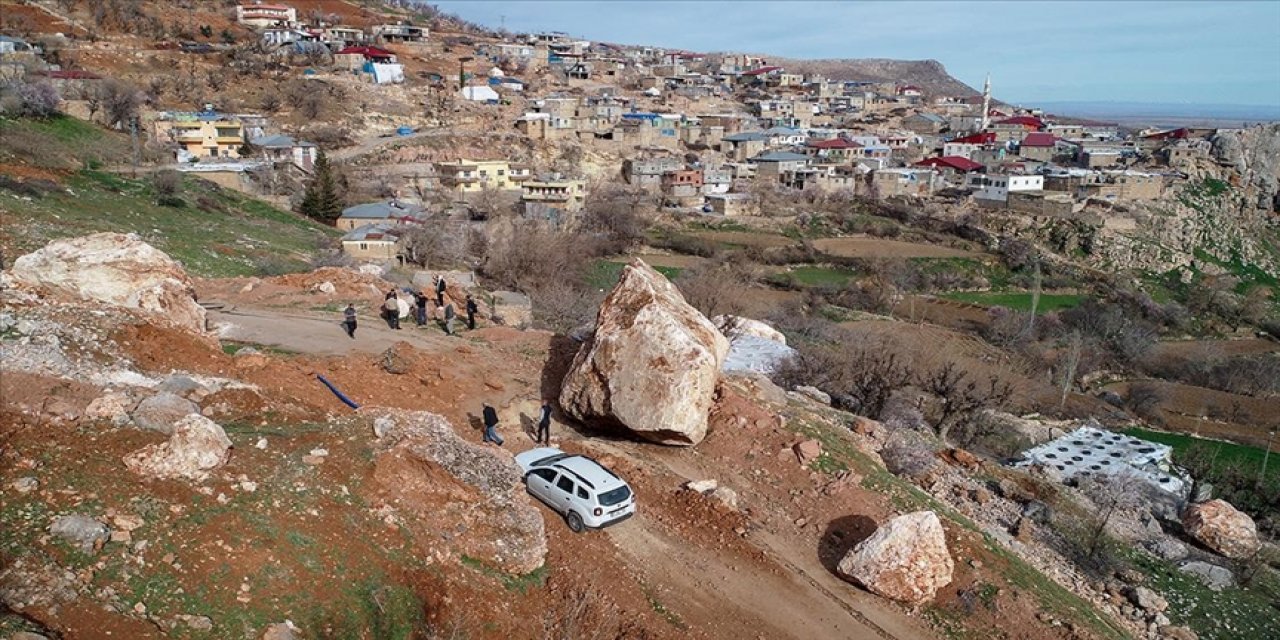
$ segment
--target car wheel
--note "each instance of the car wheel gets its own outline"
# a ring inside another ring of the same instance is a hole
[[[576,533],[580,533],[584,531],[586,527],[580,515],[575,512],[571,511],[566,516],[566,522],[570,529]]]

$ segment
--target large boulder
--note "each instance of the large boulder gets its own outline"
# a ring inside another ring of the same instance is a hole
[[[1227,568],[1201,561],[1190,561],[1179,565],[1179,570],[1196,578],[1212,591],[1220,591],[1235,585],[1235,578],[1233,573]]]
[[[708,413],[712,405],[717,379],[729,347],[727,339],[700,313],[687,303],[673,284],[638,258],[625,267],[619,282],[605,300],[598,314],[595,333],[578,353],[564,381],[559,403],[567,414],[592,425],[625,429],[643,438],[663,444],[694,445],[706,436]]]
[[[182,266],[163,252],[142,241],[134,234],[99,233],[86,236],[57,240],[34,252],[15,259],[10,274],[18,283],[76,297],[82,300],[135,309],[152,315],[159,321],[202,333],[206,330],[205,311],[196,301],[193,286]]]
[[[209,470],[219,467],[227,461],[232,444],[221,427],[204,416],[193,414],[181,419],[174,427],[170,439],[163,443],[149,445],[124,457],[125,466],[135,473],[152,479],[172,479],[183,478],[199,481],[207,478]]]
[[[169,435],[173,433],[175,425],[188,415],[201,413],[200,407],[193,402],[170,392],[161,392],[142,400],[132,412],[132,418],[135,424],[144,429],[160,432]]]
[[[837,572],[841,577],[854,582],[881,596],[913,605],[931,600],[939,589],[952,580],[953,562],[947,547],[944,531],[936,514],[928,510],[897,516],[879,527],[874,534],[853,548],[838,564]]]
[[[1247,515],[1237,510],[1229,503],[1220,499],[1191,505],[1187,508],[1182,517],[1183,525],[1187,533],[1211,549],[1229,558],[1242,559],[1253,555],[1259,548],[1259,541],[1254,521]]]
[[[547,549],[542,515],[524,490],[523,475],[513,458],[504,451],[468,442],[459,436],[445,418],[431,413],[369,407],[360,411],[379,437],[369,501],[397,510],[393,521],[408,531],[425,553],[441,559],[445,550],[455,558],[469,556],[506,573],[524,574],[543,566]]]
[[[58,517],[51,524],[49,529],[50,533],[62,539],[82,552],[88,554],[95,554],[109,538],[110,534],[109,528],[98,520],[86,515],[77,513]]]
[[[710,320],[729,340],[741,336],[752,336],[786,345],[786,336],[764,322],[739,316],[729,315],[717,315]]]

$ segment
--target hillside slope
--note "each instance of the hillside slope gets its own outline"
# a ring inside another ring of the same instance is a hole
[[[823,75],[834,80],[857,80],[877,82],[895,82],[918,86],[930,95],[971,96],[981,92],[952,77],[940,62],[932,59],[915,61],[872,58],[860,59],[824,59],[812,60],[769,58],[772,63],[780,65],[793,72],[807,74],[814,73]]]

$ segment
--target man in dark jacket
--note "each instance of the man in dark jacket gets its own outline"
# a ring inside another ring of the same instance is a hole
[[[467,321],[469,330],[475,330],[476,326],[475,321],[475,315],[479,309],[472,295],[468,294],[466,297],[466,307]]]
[[[400,329],[399,320],[400,310],[398,297],[393,290],[385,299],[383,306],[383,311],[389,328],[398,330]]]
[[[436,287],[436,302],[437,306],[442,307],[444,306],[444,295],[446,291],[447,285],[445,278],[442,276],[437,276]]]
[[[537,433],[535,442],[541,444],[550,445],[551,404],[549,400],[544,400],[540,410],[539,419],[537,425]]]
[[[498,416],[495,409],[489,405],[484,403],[483,408],[484,437],[483,438],[484,442],[492,442],[499,446],[503,446],[503,439],[497,434],[496,429],[499,422]]]
[[[354,339],[354,333],[357,327],[356,311],[353,305],[349,303],[344,312],[344,328],[349,337]]]
[[[444,314],[445,330],[447,335],[453,335],[453,325],[456,319],[456,313],[452,304],[452,303],[444,305]]]
[[[416,310],[416,314],[415,318],[417,326],[422,326],[426,324],[427,320],[427,307],[429,300],[427,296],[421,291],[415,291],[413,294]]]

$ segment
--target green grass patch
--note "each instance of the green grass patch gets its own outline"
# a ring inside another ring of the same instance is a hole
[[[775,284],[788,287],[836,287],[843,286],[859,275],[850,269],[812,265],[794,266],[769,277],[768,281]]]
[[[222,342],[222,350],[225,354],[234,355],[246,348],[252,348],[260,352],[264,352],[284,356],[298,355],[300,352],[278,347],[256,343],[241,342],[235,341]]]
[[[1212,591],[1196,578],[1180,571],[1174,565],[1137,551],[1130,551],[1127,559],[1148,576],[1148,586],[1167,599],[1170,605],[1165,614],[1176,624],[1189,626],[1202,640],[1251,640],[1276,637],[1275,632],[1280,629],[1280,611],[1275,605],[1280,594],[1276,584],[1277,578],[1269,569],[1262,569],[1251,588],[1228,588],[1218,592]]]
[[[962,291],[943,294],[944,298],[988,306],[1000,306],[1019,311],[1030,311],[1032,296],[1031,292],[968,292]],[[1064,309],[1072,308],[1079,305],[1086,296],[1078,294],[1045,294],[1041,293],[1037,308],[1037,312],[1047,312]]]
[[[505,573],[490,566],[481,560],[464,555],[460,558],[462,564],[486,576],[497,579],[506,590],[519,593],[523,595],[532,589],[544,587],[550,571],[546,564],[524,575]]]
[[[1154,431],[1138,428],[1124,429],[1123,433],[1139,438],[1168,445],[1173,448],[1175,460],[1180,456],[1188,454],[1194,447],[1208,447],[1212,452],[1212,467],[1218,471],[1234,470],[1256,478],[1261,474],[1264,459],[1267,455],[1264,449],[1249,446],[1179,434]],[[1280,479],[1280,450],[1272,452],[1266,471],[1268,478]]]
[[[338,231],[197,178],[185,176],[181,206],[160,206],[149,182],[86,169],[65,178],[66,191],[52,191],[39,198],[25,199],[0,190],[0,208],[7,209],[6,224],[12,244],[4,247],[16,254],[29,252],[55,239],[106,231],[135,233],[179,261],[194,275],[213,277],[268,275],[310,269],[308,260],[321,240],[338,235]]]
[[[607,260],[599,260],[592,265],[586,277],[587,284],[592,288],[604,290],[612,289],[619,280],[626,263]],[[655,266],[654,269],[668,278],[673,280],[680,275],[683,269],[676,267],[669,267]]]

